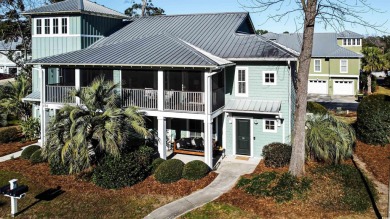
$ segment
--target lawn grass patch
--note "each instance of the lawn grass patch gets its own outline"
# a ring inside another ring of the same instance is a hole
[[[227,204],[225,204],[217,202],[212,202],[207,204],[202,207],[190,212],[186,214],[179,218],[186,219],[206,219],[204,218],[213,219],[217,219],[222,218],[226,219],[247,218],[258,218],[258,216],[252,213],[248,212],[245,211],[237,207]]]

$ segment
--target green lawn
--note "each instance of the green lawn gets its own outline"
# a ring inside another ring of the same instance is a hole
[[[207,204],[202,207],[188,213],[181,217],[181,218],[202,219],[217,219],[221,218],[228,219],[233,219],[242,218],[240,219],[249,218],[260,218],[253,213],[241,210],[240,208],[227,204],[216,202],[212,202]]]

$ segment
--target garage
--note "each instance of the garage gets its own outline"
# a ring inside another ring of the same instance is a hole
[[[334,80],[333,91],[333,95],[354,95],[354,81],[352,80]]]
[[[326,80],[309,80],[308,87],[308,93],[311,94],[328,94],[328,84]]]

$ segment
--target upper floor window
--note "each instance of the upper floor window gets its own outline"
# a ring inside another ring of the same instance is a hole
[[[239,96],[247,96],[248,92],[248,68],[238,67],[236,69],[236,95]]]
[[[341,61],[340,59],[340,72],[343,73],[347,73],[348,71],[348,60],[346,60],[342,59]]]
[[[321,72],[321,60],[319,59],[315,59],[314,62],[314,72]]]
[[[360,46],[361,44],[361,39],[350,38],[346,38],[342,40],[342,45],[345,46]]]
[[[263,71],[263,85],[276,85],[277,78],[276,78],[277,76],[275,71]]]
[[[69,27],[68,22],[68,17],[57,17],[53,18],[35,18],[35,26],[36,32],[35,30],[35,35],[67,35],[69,31],[68,29]]]

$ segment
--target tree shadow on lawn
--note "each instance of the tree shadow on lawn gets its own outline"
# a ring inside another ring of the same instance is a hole
[[[46,190],[39,194],[35,196],[36,201],[31,204],[22,210],[18,212],[15,216],[19,215],[28,210],[29,209],[42,201],[51,201],[59,196],[65,192],[66,191],[61,190],[61,187],[59,186],[56,188],[51,188],[47,190]],[[0,201],[0,205],[1,207],[1,203]]]
[[[375,197],[372,191],[371,190],[366,178],[353,159],[351,159],[355,167],[358,171],[362,181],[363,181],[366,190],[368,194],[374,211],[377,218],[382,218],[382,216],[377,206],[375,201]]]

